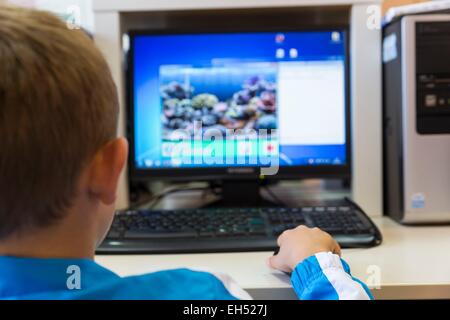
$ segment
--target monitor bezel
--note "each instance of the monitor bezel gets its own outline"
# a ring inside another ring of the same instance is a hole
[[[160,30],[150,30],[144,29],[130,30],[126,33],[129,42],[128,49],[125,53],[126,101],[127,118],[126,125],[126,133],[129,144],[128,176],[131,181],[147,181],[151,179],[178,181],[236,180],[260,178],[260,166],[202,167],[178,168],[145,168],[137,167],[135,159],[134,114],[134,40],[136,36],[155,35],[177,35],[230,33],[228,34],[242,33],[275,32],[309,32],[332,31],[336,30],[344,32],[345,68],[345,111],[346,163],[342,165],[310,165],[280,166],[277,175],[264,176],[265,179],[277,180],[282,179],[307,179],[311,178],[330,179],[350,179],[352,163],[351,150],[351,113],[350,74],[350,52],[349,35],[350,29],[348,25],[330,26],[324,27],[280,28],[263,28],[238,30],[211,29],[207,31],[193,28],[171,28]]]

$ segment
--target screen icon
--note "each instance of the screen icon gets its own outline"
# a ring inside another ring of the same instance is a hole
[[[281,48],[278,48],[276,51],[276,58],[281,59],[283,59],[285,56],[285,50]]]
[[[332,32],[331,36],[331,40],[334,42],[340,42],[341,38],[340,33],[336,31],[335,31],[333,32]]]
[[[294,59],[298,57],[298,50],[295,48],[291,48],[289,51],[290,58]]]
[[[276,43],[281,44],[283,43],[285,39],[285,35],[281,33],[278,33],[275,38]]]
[[[144,162],[145,166],[148,167],[152,167],[153,163],[153,161],[149,159],[146,159]]]

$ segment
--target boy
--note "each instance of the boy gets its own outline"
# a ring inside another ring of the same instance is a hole
[[[81,31],[69,30],[64,23],[47,13],[16,8],[0,7],[0,136],[2,140],[0,158],[0,298],[7,299],[222,299],[251,298],[227,278],[225,282],[210,273],[189,271],[185,269],[165,271],[140,276],[122,278],[93,262],[95,249],[105,236],[113,218],[117,183],[127,157],[127,141],[116,137],[118,114],[118,101],[116,89],[105,61],[89,39]],[[279,239],[280,250],[278,255],[270,258],[269,263],[273,268],[292,273],[292,283],[299,297],[306,299],[317,298],[371,298],[367,288],[350,276],[348,266],[339,259],[340,249],[336,242],[327,234],[317,229],[299,228],[282,233]],[[69,281],[72,271],[78,271],[82,278],[73,283]]]

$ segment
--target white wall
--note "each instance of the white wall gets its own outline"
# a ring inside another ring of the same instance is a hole
[[[80,25],[88,31],[93,32],[94,30],[94,17],[92,5],[92,0],[5,0],[8,2],[14,4],[23,6],[30,7],[51,11],[59,15],[68,16],[74,16],[76,20],[76,24]]]

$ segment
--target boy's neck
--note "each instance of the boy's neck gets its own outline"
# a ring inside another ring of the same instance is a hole
[[[63,220],[59,221],[53,226],[40,230],[32,230],[23,232],[19,235],[12,236],[4,240],[0,240],[0,256],[11,256],[37,258],[84,258],[93,259],[95,250],[95,240],[90,235],[94,233],[87,229],[89,224],[82,221],[76,221],[72,217],[76,217],[80,215],[67,215]]]

